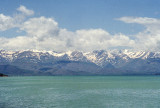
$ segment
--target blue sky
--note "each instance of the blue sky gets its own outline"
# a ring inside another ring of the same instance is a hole
[[[121,34],[125,35],[130,38],[133,39],[138,38],[139,39],[138,33],[140,33],[148,28],[148,25],[133,21],[128,23],[126,20],[120,19],[118,19],[123,17],[142,18],[150,18],[159,19],[160,15],[160,1],[158,0],[1,0],[0,3],[0,13],[6,16],[11,16],[11,17],[20,12],[17,12],[17,8],[21,6],[25,6],[28,9],[34,11],[34,15],[32,16],[27,17],[24,21],[24,22],[30,19],[31,18],[45,17],[46,18],[52,18],[58,23],[58,27],[62,29],[64,28],[68,31],[75,32],[78,30],[100,29],[107,31],[110,35]],[[20,27],[14,27],[1,31],[0,32],[0,36],[2,37],[11,38],[19,36],[28,34],[28,32],[24,30],[20,29]],[[118,45],[116,46],[112,46],[115,47],[119,47]]]
[[[159,18],[160,16],[160,1],[158,0],[1,0],[0,3],[0,12],[6,14],[6,15],[10,15],[15,12],[16,8],[20,6],[21,5],[23,5],[30,9],[34,10],[36,12],[35,16],[39,16],[54,17],[57,22],[58,22],[60,27],[65,28],[69,30],[74,31],[78,29],[100,28],[107,30],[112,33],[116,33],[121,32],[127,34],[133,34],[143,29],[143,27],[137,24],[131,24],[129,25],[119,21],[113,20],[116,18],[127,16],[146,17],[150,17]]]

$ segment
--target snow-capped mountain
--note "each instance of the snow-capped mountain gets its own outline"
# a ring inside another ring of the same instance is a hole
[[[3,70],[5,74],[9,74],[14,75],[14,69],[15,69],[20,72],[17,74],[23,75],[23,71],[25,71],[25,75],[29,74],[27,73],[38,75],[108,75],[135,74],[159,74],[160,72],[160,52],[139,51],[121,50],[112,50],[108,51],[102,50],[98,50],[91,52],[70,51],[66,52],[44,51],[33,50],[15,51],[9,51],[1,50],[0,53],[0,70],[2,74]],[[8,70],[6,69],[11,68],[12,70]]]

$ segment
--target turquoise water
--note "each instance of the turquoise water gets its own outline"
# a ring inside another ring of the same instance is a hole
[[[160,76],[54,76],[46,77],[48,76],[39,77],[6,77],[0,78],[0,108],[160,108]]]

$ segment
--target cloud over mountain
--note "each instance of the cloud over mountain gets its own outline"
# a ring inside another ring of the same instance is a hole
[[[160,49],[159,45],[160,47],[160,19],[153,18],[143,17],[120,17],[122,18],[117,19],[126,23],[135,23],[143,25],[145,28],[145,30],[140,32],[136,35],[135,34],[136,40],[135,40],[136,42],[135,48],[137,49],[148,50],[148,49],[151,50],[158,50]]]
[[[0,43],[1,49],[16,50],[27,49],[48,50],[65,51],[70,50],[74,50],[89,51],[102,49],[107,50],[107,49],[120,48],[127,48],[145,50],[150,49],[155,50],[159,49],[160,43],[159,31],[160,25],[160,21],[159,19],[143,17],[122,17],[117,19],[126,23],[137,23],[142,25],[146,27],[146,29],[145,30],[134,35],[134,39],[131,39],[130,36],[120,33],[115,34],[111,34],[107,31],[99,28],[97,29],[86,29],[76,30],[75,32],[67,30],[67,29],[58,27],[58,22],[57,22],[52,18],[48,18],[44,16],[36,17],[34,17],[34,11],[28,9],[24,6],[22,5],[16,10],[20,13],[18,13],[12,16],[7,16],[3,14],[0,14],[0,31],[5,31],[9,29],[16,28],[26,33],[25,35],[21,36],[11,37],[13,38],[0,37]]]

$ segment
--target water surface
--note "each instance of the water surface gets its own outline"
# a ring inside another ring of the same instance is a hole
[[[0,108],[160,108],[160,76],[35,76],[33,77],[8,77],[0,78]]]

